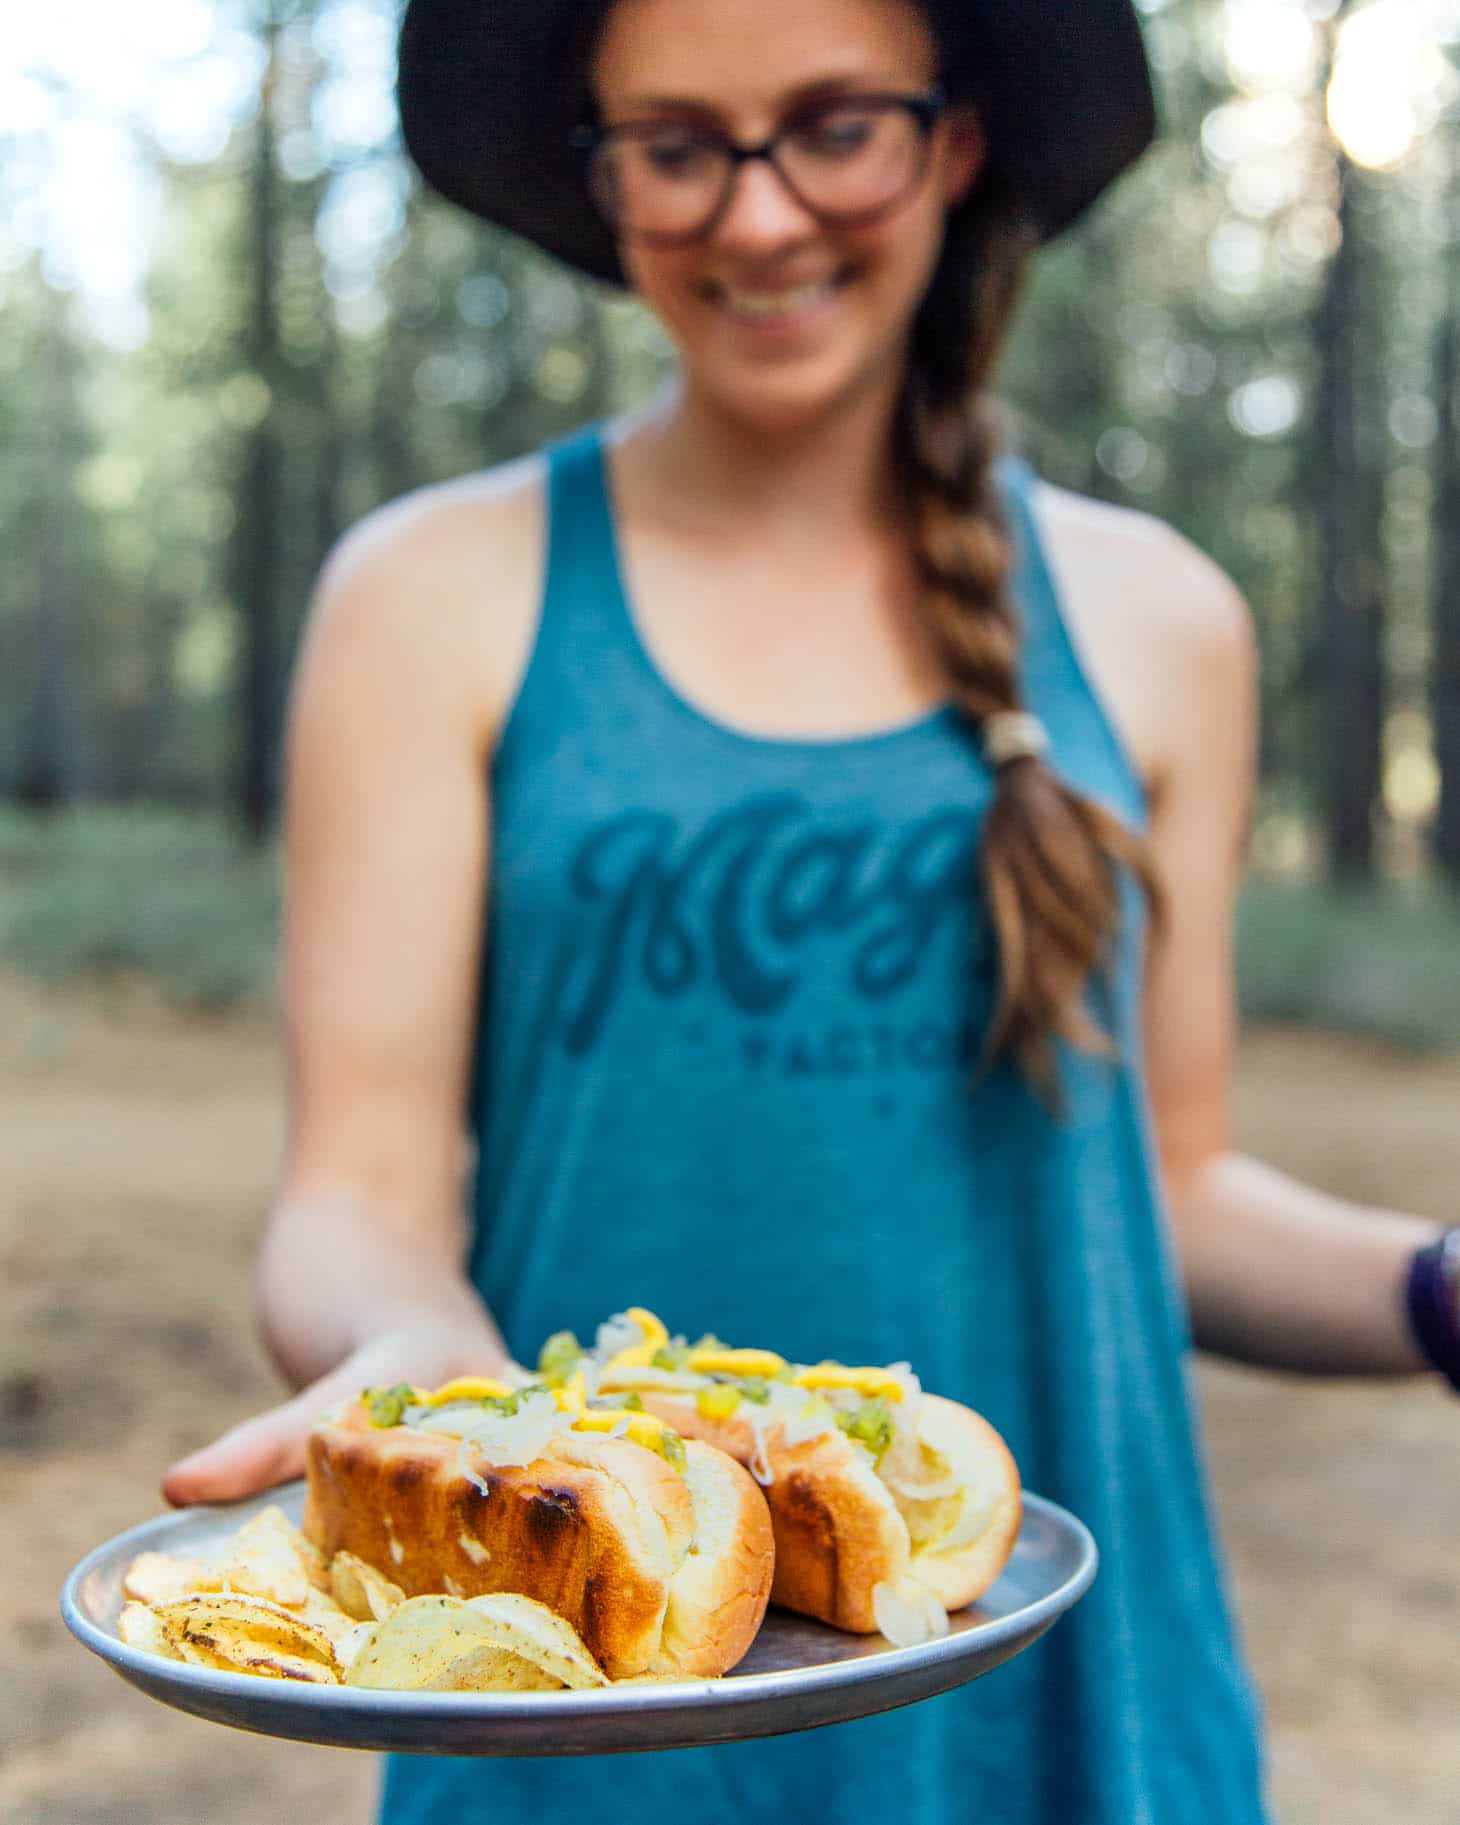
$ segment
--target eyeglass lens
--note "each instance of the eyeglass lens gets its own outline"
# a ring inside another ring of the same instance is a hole
[[[776,138],[770,156],[782,178],[805,207],[824,218],[848,220],[871,214],[897,200],[918,181],[925,156],[926,130],[911,109],[895,103],[842,103],[792,121]],[[610,129],[599,141],[592,170],[594,192],[601,208],[620,230],[654,236],[691,237],[707,228],[726,201],[740,161],[725,140],[691,125],[664,122]]]

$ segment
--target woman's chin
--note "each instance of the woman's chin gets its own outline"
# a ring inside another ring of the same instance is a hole
[[[845,361],[825,358],[773,365],[730,363],[687,375],[688,382],[727,417],[767,437],[786,437],[815,428],[865,398],[867,376]]]

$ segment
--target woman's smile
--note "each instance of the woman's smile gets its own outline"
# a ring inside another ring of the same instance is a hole
[[[761,340],[799,338],[819,328],[831,318],[852,275],[847,270],[793,283],[744,280],[707,282],[703,295],[727,321]]]

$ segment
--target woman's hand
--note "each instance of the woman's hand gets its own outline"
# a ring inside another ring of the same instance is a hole
[[[365,1387],[408,1382],[431,1388],[464,1373],[491,1375],[504,1367],[481,1330],[457,1331],[434,1325],[385,1334],[360,1347],[324,1376],[282,1404],[237,1425],[220,1438],[172,1466],[163,1478],[162,1493],[174,1505],[234,1501],[304,1474],[306,1438],[323,1413],[339,1402],[353,1400]]]

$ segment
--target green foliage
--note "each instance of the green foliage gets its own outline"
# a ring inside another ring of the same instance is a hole
[[[1342,893],[1319,887],[1252,883],[1245,892],[1238,917],[1238,971],[1243,1012],[1250,1020],[1299,1022],[1383,1039],[1423,1051],[1460,1049],[1460,896],[1440,890],[1406,891],[1392,887]]]
[[[216,1008],[268,997],[274,980],[279,894],[277,855],[252,852],[243,849],[220,818],[151,809],[89,808],[46,820],[0,811],[0,962],[45,980],[137,972],[149,978],[170,998],[186,1006]]]
[[[208,1008],[267,1001],[273,996],[279,923],[279,857],[242,848],[225,822],[211,815],[163,810],[90,808],[47,820],[0,809],[0,964],[50,980],[140,972],[180,1005]],[[1238,971],[1243,1012],[1247,1020],[1308,1023],[1426,1050],[1460,1049],[1460,897],[1437,890],[1382,889],[1341,895],[1323,888],[1256,882],[1245,892],[1238,918]]]
[[[0,719],[0,792],[38,802],[37,761],[67,799],[220,805],[272,775],[294,651],[318,568],[344,526],[409,490],[501,462],[645,397],[671,362],[666,334],[630,295],[590,285],[512,236],[469,221],[411,179],[388,133],[362,146],[330,137],[326,85],[355,67],[329,0],[276,0],[238,13],[235,50],[254,50],[271,133],[254,105],[235,111],[228,143],[196,167],[146,148],[165,203],[146,284],[146,338],[137,346],[96,337],[80,304],[53,287],[45,260],[0,254]],[[1424,781],[1438,764],[1448,805],[1460,802],[1460,716],[1444,686],[1458,634],[1445,556],[1460,454],[1431,350],[1455,306],[1453,220],[1435,185],[1446,156],[1460,196],[1456,109],[1436,127],[1432,153],[1362,179],[1345,243],[1318,56],[1297,89],[1257,93],[1226,56],[1224,0],[1142,0],[1166,130],[1139,169],[1040,259],[994,379],[1020,446],[1048,479],[1169,521],[1231,574],[1251,604],[1262,655],[1263,779],[1312,833],[1339,753],[1384,751],[1394,789],[1364,813],[1404,829],[1409,852],[1456,817],[1434,817]],[[1323,305],[1342,244],[1361,254],[1367,282],[1354,290],[1352,418],[1386,507],[1357,565],[1326,562],[1321,508],[1340,499],[1335,441],[1317,405],[1336,350]],[[1382,580],[1385,651],[1364,653],[1366,728],[1337,743],[1318,712],[1341,665],[1319,619],[1327,580],[1367,588]],[[0,200],[34,208],[49,155],[22,130],[0,172]],[[1453,873],[1456,838],[1430,848]],[[74,942],[98,921],[77,906]]]

